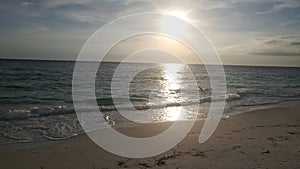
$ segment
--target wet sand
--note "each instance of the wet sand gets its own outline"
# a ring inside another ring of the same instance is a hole
[[[198,122],[184,140],[171,150],[155,157],[140,159],[132,159],[120,157],[107,152],[99,147],[90,140],[85,134],[74,138],[49,144],[44,144],[41,146],[18,151],[5,152],[0,154],[0,168],[7,169],[27,168],[34,169],[102,169],[128,168],[132,169],[139,168],[201,169],[231,169],[268,168],[270,169],[289,168],[293,169],[300,168],[300,108],[275,108],[271,109],[259,110],[233,116],[228,119],[223,119],[213,135],[207,142],[200,144],[198,142],[199,133],[203,122]],[[166,129],[171,124],[167,122],[157,124],[141,126],[136,126],[118,129],[122,132],[132,136],[143,137],[154,135]],[[25,144],[20,146],[27,146]]]

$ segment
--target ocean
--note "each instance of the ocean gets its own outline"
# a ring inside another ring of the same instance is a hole
[[[75,62],[63,61],[6,60],[0,60],[0,144],[5,144],[21,142],[28,142],[46,140],[57,140],[69,138],[84,133],[77,119],[73,105],[72,92],[72,79]],[[145,70],[136,75],[132,80],[129,87],[129,96],[131,104],[120,104],[121,109],[127,109],[132,106],[142,113],[152,107],[154,112],[150,119],[154,122],[161,121],[186,120],[197,118],[205,118],[206,113],[210,103],[211,93],[209,78],[204,65],[160,64],[155,64],[161,69],[151,69]],[[224,66],[227,86],[226,104],[224,112],[224,118],[227,118],[237,113],[245,112],[250,110],[287,104],[300,101],[300,68],[286,67],[231,66]],[[114,72],[120,63],[105,62],[100,64],[95,83],[95,93],[98,105],[105,119],[112,125],[125,123],[126,119],[119,114],[112,98],[111,87],[111,83]],[[179,90],[184,89],[189,93],[189,87],[192,80],[187,74],[189,68],[192,72],[196,80],[200,94],[200,98],[193,95],[190,97],[182,96]],[[183,104],[187,105],[200,104],[201,110],[197,112],[190,110],[179,116],[174,115],[175,110],[176,112]],[[124,77],[135,67],[142,67],[143,63],[126,63],[128,69],[122,72]],[[173,71],[176,75],[176,83],[166,76],[166,71]],[[122,99],[126,99],[127,95],[120,95],[117,99],[122,103]]]

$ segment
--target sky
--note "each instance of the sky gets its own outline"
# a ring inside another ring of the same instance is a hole
[[[203,31],[213,44],[218,52],[223,64],[238,65],[296,66],[300,66],[300,0],[294,0],[171,0],[66,0],[40,0],[24,1],[11,0],[0,2],[0,58],[17,59],[69,60],[76,60],[82,47],[92,34],[108,23],[123,16],[143,12],[161,12],[168,13],[176,11],[184,13],[188,21]],[[188,56],[190,52],[177,42],[147,35],[142,37],[134,37],[116,45],[106,57],[106,61],[119,61],[123,57],[138,48],[164,43],[167,50],[178,50],[180,57],[190,63],[197,63],[192,56]],[[169,56],[159,60],[158,55],[153,57],[162,62],[174,62]],[[120,29],[130,29],[131,23],[124,24]],[[152,57],[148,53],[146,57]]]

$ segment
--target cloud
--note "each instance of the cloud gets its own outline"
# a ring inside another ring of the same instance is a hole
[[[291,42],[290,44],[292,45],[299,46],[300,44],[300,42]]]
[[[55,7],[63,5],[74,4],[84,4],[92,1],[90,0],[44,0],[46,1],[41,1],[40,3],[45,6],[50,7]]]
[[[75,57],[74,51],[78,51],[90,35],[102,26],[109,22],[125,15],[133,14],[139,12],[165,12],[171,10],[189,11],[189,17],[193,23],[203,30],[213,41],[217,48],[228,55],[238,54],[239,56],[244,55],[269,58],[271,63],[276,56],[288,56],[290,60],[298,58],[299,54],[299,44],[300,40],[299,36],[294,34],[299,34],[299,11],[293,10],[300,7],[300,0],[192,0],[183,1],[179,0],[101,0],[29,0],[11,0],[9,1],[4,1],[0,4],[1,36],[7,35],[7,40],[11,40],[10,45],[5,47],[1,47],[2,52],[9,48],[10,50],[7,56],[16,56],[18,52],[15,46],[24,46],[24,51],[33,56],[39,58],[42,52],[35,52],[37,44],[41,46],[40,48],[46,51],[56,51],[58,56],[64,57],[68,52],[74,54],[68,58]],[[257,14],[273,14],[271,15],[256,15],[255,11],[262,11]],[[131,23],[123,27],[128,29],[133,25]],[[269,36],[278,34],[289,34],[285,36]],[[24,55],[25,52],[19,52],[19,55]],[[72,44],[72,49],[66,48]],[[230,62],[237,58],[233,58],[227,62]],[[44,57],[51,58],[50,54]],[[30,38],[35,37],[34,42]],[[27,41],[21,39],[30,39]],[[59,45],[55,44],[59,41]]]
[[[283,22],[279,24],[279,26],[284,27],[296,26],[296,25],[300,24],[300,21],[298,20],[290,20]]]
[[[300,56],[300,55],[299,51],[298,53],[296,53],[285,51],[280,51],[276,50],[278,51],[271,51],[255,52],[251,53],[257,55],[272,56]]]
[[[256,12],[256,14],[269,14],[281,11],[282,10],[287,9],[300,8],[300,1],[298,0],[277,0],[272,2],[274,2],[274,4],[271,9],[264,11],[260,12]]]
[[[251,55],[266,56],[278,56],[291,57],[295,57],[300,56],[300,52],[299,48],[300,42],[300,35],[284,35],[280,36],[264,37],[252,39],[244,43],[228,47],[221,49],[221,51],[229,53],[229,52],[242,55],[246,55],[251,56]]]
[[[195,6],[191,9],[190,9],[191,11],[197,8],[200,9],[212,10],[216,9],[220,9],[231,8],[232,4],[232,1],[224,1],[218,0],[214,1],[206,0],[201,0],[197,2]]]

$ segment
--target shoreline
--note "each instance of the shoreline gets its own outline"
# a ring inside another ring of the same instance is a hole
[[[0,154],[0,164],[5,168],[105,168],[189,168],[218,168],[267,168],[299,168],[300,154],[300,107],[282,107],[280,108],[263,109],[235,115],[227,119],[222,119],[217,129],[211,138],[206,142],[200,145],[197,141],[202,123],[198,121],[185,139],[172,149],[165,153],[154,157],[141,159],[130,159],[117,156],[107,152],[96,145],[84,134],[65,140],[59,141],[24,150]],[[139,136],[152,135],[168,127],[168,122],[164,122],[159,125],[145,126],[140,127],[135,126],[122,128],[121,132]]]
[[[300,100],[296,99],[297,100],[283,101],[282,101],[278,103],[267,104],[257,105],[241,106],[237,106],[231,111],[233,112],[227,112],[227,116],[228,115],[231,117],[241,114],[248,113],[250,113],[254,111],[266,110],[267,109],[284,108],[295,108],[299,107],[300,103]]]
[[[270,109],[283,108],[295,108],[299,107],[300,103],[300,100],[292,100],[290,101],[285,101],[278,103],[261,105],[247,106],[238,106],[233,109],[232,108],[230,113],[227,109],[227,111],[225,114],[225,108],[222,119],[228,119],[241,114],[249,113],[257,111],[261,111]],[[35,148],[37,147],[41,147],[38,145],[46,145],[53,144],[78,137],[84,135],[88,135],[84,132],[83,132],[64,138],[57,138],[49,139],[48,137],[44,137],[44,139],[35,140],[31,141],[18,141],[6,143],[1,143],[0,146],[0,154],[2,154],[6,152],[10,153],[11,152],[17,152],[21,150],[28,150],[23,148],[11,151],[1,151],[4,149],[9,150],[9,147],[22,147],[22,145],[25,145],[25,147]],[[117,125],[113,126],[117,128],[131,127],[133,125],[139,125],[139,124],[128,122],[124,122]],[[171,123],[174,121],[154,121],[149,124]],[[202,121],[206,118],[202,118],[195,120],[198,121]],[[182,120],[185,121],[189,121],[187,120]]]

